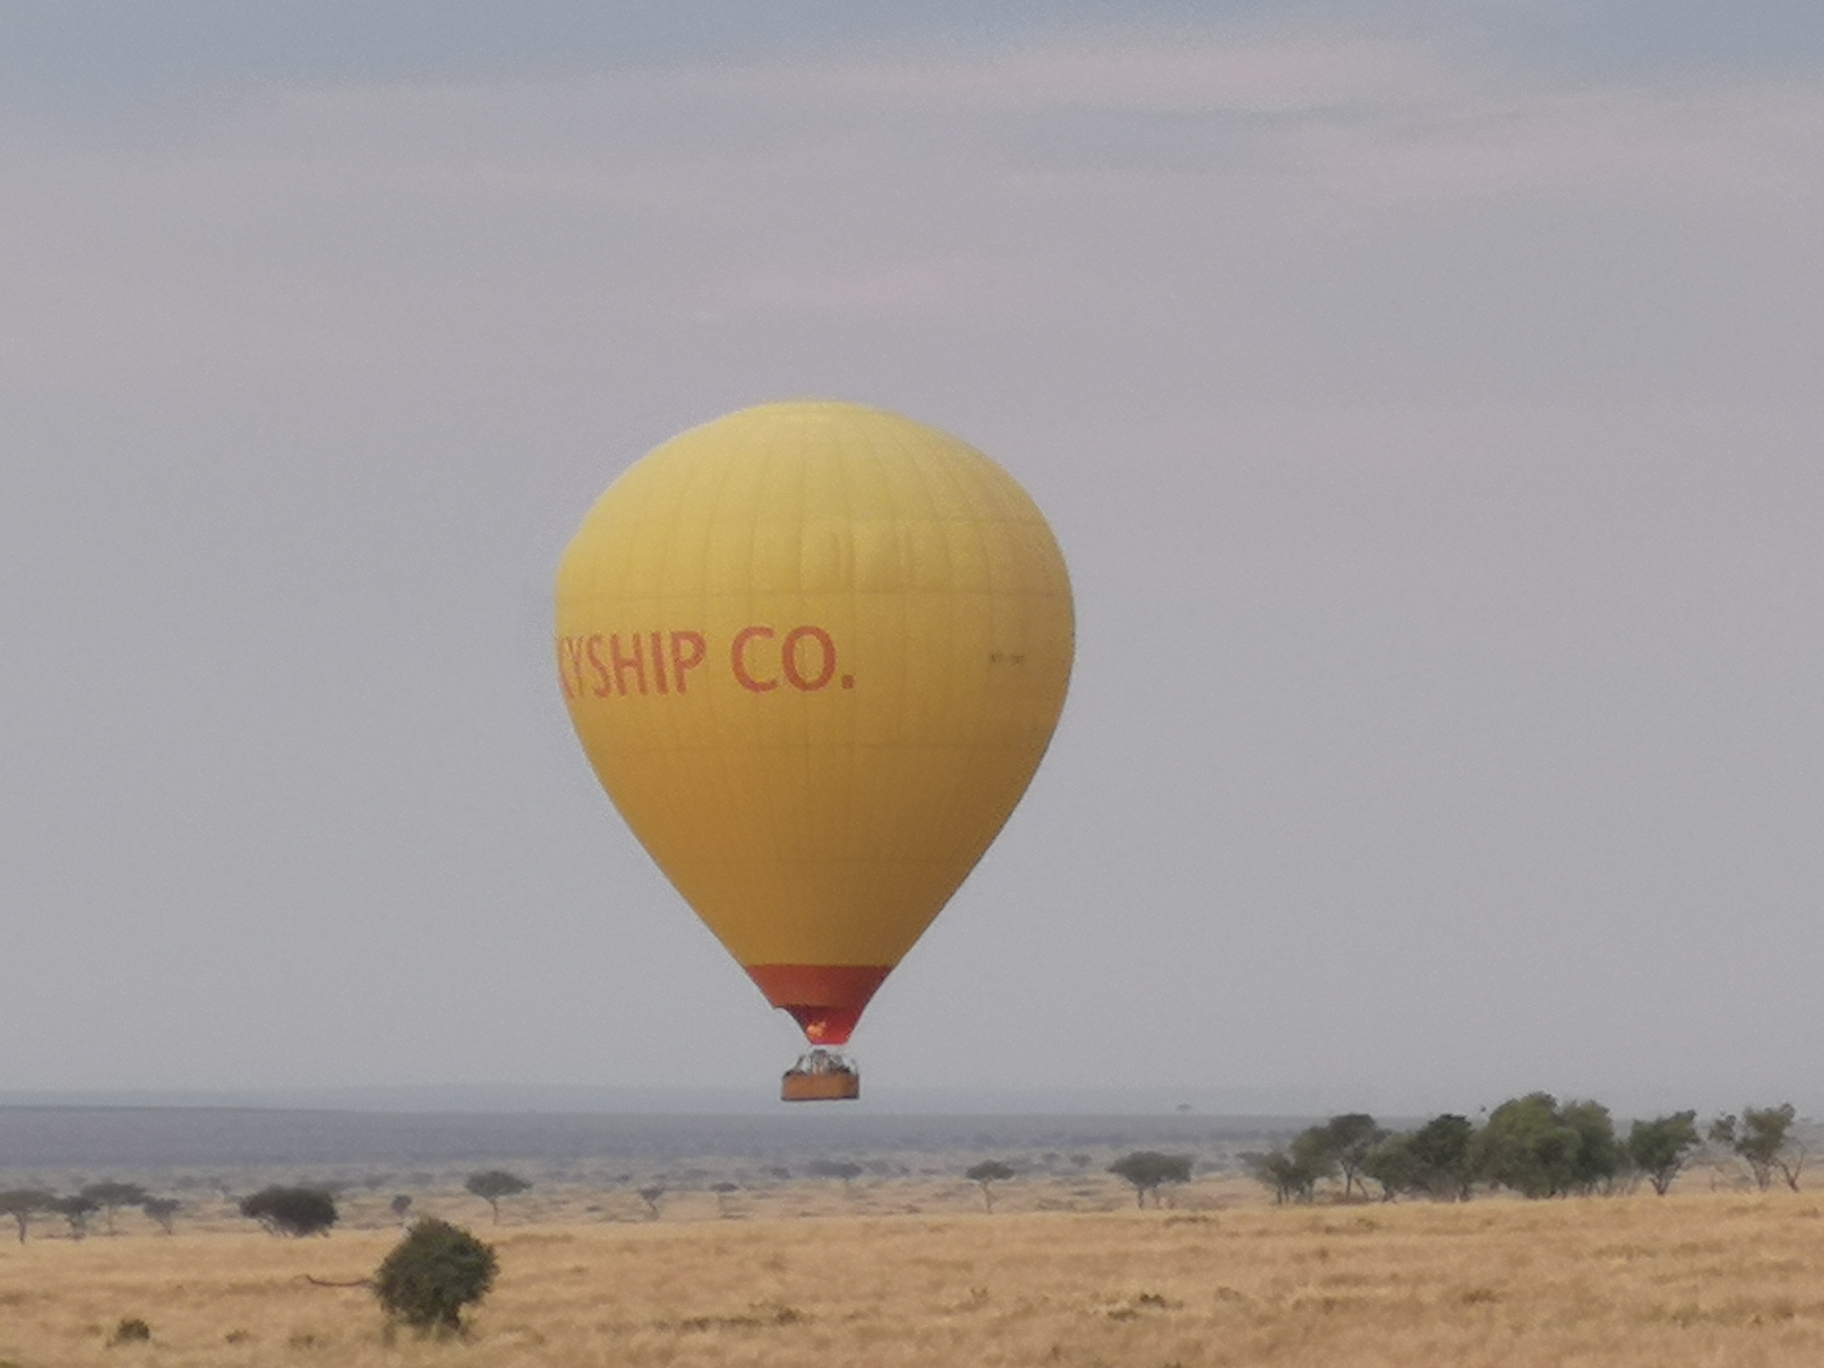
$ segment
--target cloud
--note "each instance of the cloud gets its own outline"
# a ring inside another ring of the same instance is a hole
[[[1824,180],[1824,92],[1813,86],[1777,81],[1720,83],[1675,89],[1654,86],[1589,90],[1548,87],[1481,95],[1406,118],[1384,109],[1379,118],[1316,121],[1287,135],[1287,160],[1326,177],[1326,188],[1352,199],[1387,204],[1442,195],[1492,197],[1532,191],[1650,192],[1666,201],[1740,205],[1743,196],[1796,208],[1816,201]]]
[[[715,290],[701,311],[703,319],[720,322],[740,314],[784,314],[871,319],[955,317],[982,303],[985,295],[1002,287],[1011,273],[1012,262],[999,264],[982,257],[963,255],[874,261],[856,265],[838,263],[768,268],[744,273]]]
[[[823,86],[872,98],[997,109],[1170,113],[1284,114],[1430,100],[1468,78],[1443,52],[1426,43],[1348,36],[1262,38],[1214,33],[1183,35],[1175,42],[1113,31],[1102,35],[1080,34],[998,54],[969,56],[948,62],[912,57],[892,61],[863,59],[825,67]],[[820,85],[815,70],[798,70],[788,78],[799,87]]]
[[[927,118],[971,121],[990,129],[1009,120],[1080,116],[1122,131],[1125,174],[1142,177],[1159,168],[1142,145],[1149,139],[1203,142],[1207,162],[1184,157],[1164,170],[1257,175],[1263,167],[1325,180],[1324,190],[1390,201],[1406,195],[1497,195],[1530,188],[1679,187],[1695,195],[1749,193],[1810,199],[1824,183],[1824,90],[1816,80],[1729,72],[1701,78],[1592,80],[1467,52],[1435,39],[1318,34],[1271,37],[1215,30],[1167,43],[1146,34],[1079,35],[994,54],[856,56],[812,63],[772,62],[631,77],[656,101],[690,100],[881,119],[896,109]],[[1104,142],[1091,137],[1084,159],[1107,160]],[[1050,147],[1036,159],[1054,164],[1070,154]]]
[[[18,207],[1,234],[11,262],[0,346],[32,373],[169,369],[193,349],[231,372],[278,361],[316,371],[411,367],[422,343],[494,332],[587,349],[611,329],[687,337],[693,329],[897,320],[925,328],[1128,338],[1123,354],[1160,344],[1180,358],[1221,355],[1216,371],[1251,389],[1269,371],[1333,393],[1419,387],[1448,391],[1465,370],[1528,391],[1566,382],[1570,357],[1609,350],[1603,373],[1639,385],[1686,367],[1786,385],[1815,341],[1796,316],[1819,291],[1818,267],[1803,264],[1824,172],[1824,86],[1776,76],[1586,82],[1422,39],[1319,31],[1310,25],[1209,31],[1170,45],[1148,30],[1045,37],[998,51],[881,52],[507,79],[252,88],[199,122],[116,140],[73,142],[14,127],[0,142]],[[1795,317],[1787,345],[1754,341],[1717,365],[1709,360],[1759,307]],[[1614,330],[1650,313],[1665,322],[1627,338]]]

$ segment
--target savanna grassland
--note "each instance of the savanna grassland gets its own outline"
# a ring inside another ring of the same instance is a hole
[[[39,1241],[0,1248],[0,1360],[8,1364],[365,1365],[868,1365],[1429,1365],[1711,1365],[1744,1368],[1824,1364],[1824,1208],[1813,1194],[1680,1193],[1599,1199],[1274,1207],[1242,1204],[1239,1187],[1193,1210],[965,1213],[766,1215],[627,1221],[530,1220],[476,1229],[497,1245],[501,1277],[464,1342],[390,1334],[366,1290],[313,1285],[365,1277],[397,1237],[396,1229],[339,1230],[328,1238],[292,1240],[225,1228]],[[128,1316],[150,1323],[151,1342],[109,1345],[111,1331]]]

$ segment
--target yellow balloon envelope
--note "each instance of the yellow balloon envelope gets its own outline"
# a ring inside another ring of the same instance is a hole
[[[557,666],[574,726],[601,782],[644,847],[772,1003],[791,1012],[813,1044],[845,1043],[868,1000],[953,894],[1009,817],[1044,754],[1063,705],[1073,656],[1073,610],[1066,567],[1047,522],[1020,485],[982,453],[943,432],[885,411],[835,402],[789,402],[747,409],[680,435],[639,460],[594,504],[563,558],[557,580]]]

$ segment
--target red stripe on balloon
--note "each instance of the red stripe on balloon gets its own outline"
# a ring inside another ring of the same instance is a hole
[[[810,1042],[819,1045],[845,1045],[867,1004],[893,966],[809,965],[770,964],[744,966],[773,1006],[784,1009],[796,1019]]]

